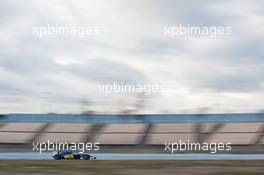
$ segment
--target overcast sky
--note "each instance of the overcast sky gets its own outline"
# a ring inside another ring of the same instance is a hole
[[[264,3],[260,1],[236,0],[217,1],[211,0],[135,0],[131,1],[117,0],[31,0],[24,1],[15,0],[0,0],[0,113],[77,113],[83,110],[95,110],[101,112],[113,113],[125,109],[131,109],[141,101],[145,101],[139,113],[191,113],[204,111],[211,113],[240,112],[256,112],[264,109]],[[165,85],[165,90],[150,96],[144,96],[137,94],[123,94],[106,96],[98,92],[98,85],[107,84],[112,82],[132,84],[154,84]],[[197,35],[168,37],[164,33],[164,27],[169,26],[175,26],[180,24],[195,26],[230,26],[232,30],[232,35],[214,37]],[[99,34],[87,36],[83,38],[71,35],[65,36],[52,36],[38,37],[33,31],[38,27],[47,25],[66,26],[88,26],[101,28]]]

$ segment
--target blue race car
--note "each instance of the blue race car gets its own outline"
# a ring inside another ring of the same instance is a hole
[[[68,159],[77,159],[90,160],[94,160],[97,158],[95,157],[85,153],[74,153],[71,151],[57,151],[59,152],[55,152],[53,155],[53,157],[55,160]]]

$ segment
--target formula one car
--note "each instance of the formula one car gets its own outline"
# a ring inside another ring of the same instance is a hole
[[[71,151],[59,151],[54,153],[53,152],[53,157],[55,160],[68,159],[79,159],[90,160],[94,160],[97,158],[95,157],[85,153],[74,153]]]

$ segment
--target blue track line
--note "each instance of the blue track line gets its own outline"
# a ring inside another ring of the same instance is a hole
[[[117,153],[93,153],[90,155],[96,156],[98,161],[99,160],[264,160],[264,154],[203,154],[199,153],[191,154],[135,154],[129,153],[131,154]],[[46,153],[26,152],[20,152],[16,153],[0,153],[0,160],[52,160],[52,154],[50,153]]]
[[[123,123],[151,123],[155,124],[160,123],[243,123],[260,122],[264,122],[264,113],[244,113],[242,114],[175,114],[153,115],[91,115],[57,114],[53,115],[45,114],[17,114],[1,115],[0,122],[28,122],[51,123],[90,123],[94,124],[95,123],[100,124]]]

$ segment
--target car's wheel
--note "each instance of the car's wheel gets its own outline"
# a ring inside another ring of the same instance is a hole
[[[83,159],[85,160],[89,160],[89,155],[83,155]]]
[[[59,160],[59,155],[55,155],[53,156],[55,160]]]

